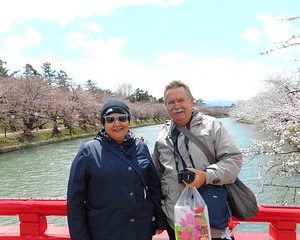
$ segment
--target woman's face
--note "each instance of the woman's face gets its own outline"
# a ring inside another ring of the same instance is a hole
[[[123,143],[124,140],[126,135],[129,130],[129,126],[128,115],[119,113],[113,113],[105,117],[104,118],[105,122],[104,123],[104,127],[105,131],[115,142],[119,144]]]

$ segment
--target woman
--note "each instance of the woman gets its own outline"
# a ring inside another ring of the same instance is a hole
[[[154,233],[161,233],[164,228],[163,214],[160,203],[161,198],[160,185],[160,181],[146,145],[134,137],[129,130],[130,114],[128,106],[124,103],[118,100],[109,100],[103,106],[101,112],[101,122],[104,127],[98,134],[95,139],[86,143],[81,147],[72,164],[68,187],[68,199],[67,203],[68,219],[71,240],[151,240]]]

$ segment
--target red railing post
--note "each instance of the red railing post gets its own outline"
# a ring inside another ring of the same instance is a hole
[[[47,228],[47,221],[46,216],[35,213],[21,213],[20,215],[19,213],[20,227],[20,235],[23,236],[29,235],[32,236],[38,236],[43,235]]]
[[[269,236],[270,236],[272,240],[296,240],[296,223],[291,221],[292,222],[286,222],[278,221],[276,222],[271,222],[269,225]]]

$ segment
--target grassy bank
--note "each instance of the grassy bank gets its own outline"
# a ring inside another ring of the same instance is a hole
[[[66,129],[61,129],[59,134],[55,137],[51,137],[51,129],[45,129],[41,131],[37,131],[33,132],[33,138],[31,141],[27,141],[21,142],[20,139],[21,133],[10,133],[6,135],[8,136],[1,135],[0,140],[0,153],[4,153],[18,150],[32,147],[44,145],[54,143],[65,141],[91,136],[95,136],[101,127],[100,125],[95,128],[88,129],[84,130],[78,127],[73,130],[72,134]],[[164,122],[163,120],[160,122],[156,122],[149,120],[150,121],[137,122],[133,122],[130,124],[130,128],[134,128],[139,127],[151,125],[160,124]]]

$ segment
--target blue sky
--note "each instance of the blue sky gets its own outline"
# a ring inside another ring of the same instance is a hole
[[[194,97],[206,100],[234,100],[247,99],[255,95],[262,87],[262,81],[274,72],[293,71],[300,65],[295,59],[300,56],[300,48],[296,47],[278,51],[270,55],[260,55],[259,53],[276,46],[274,44],[300,32],[300,21],[277,21],[282,18],[299,15],[299,0],[246,0],[122,0],[58,0],[46,1],[29,0],[25,1],[11,0],[3,3],[0,18],[0,59],[5,60],[10,70],[22,70],[27,62],[39,71],[43,62],[50,62],[53,69],[66,71],[76,84],[82,84],[91,79],[96,82],[100,88],[115,90],[122,84],[131,84],[133,90],[140,88],[147,91],[155,97],[162,97],[165,84],[175,79],[183,80],[190,85]]]

